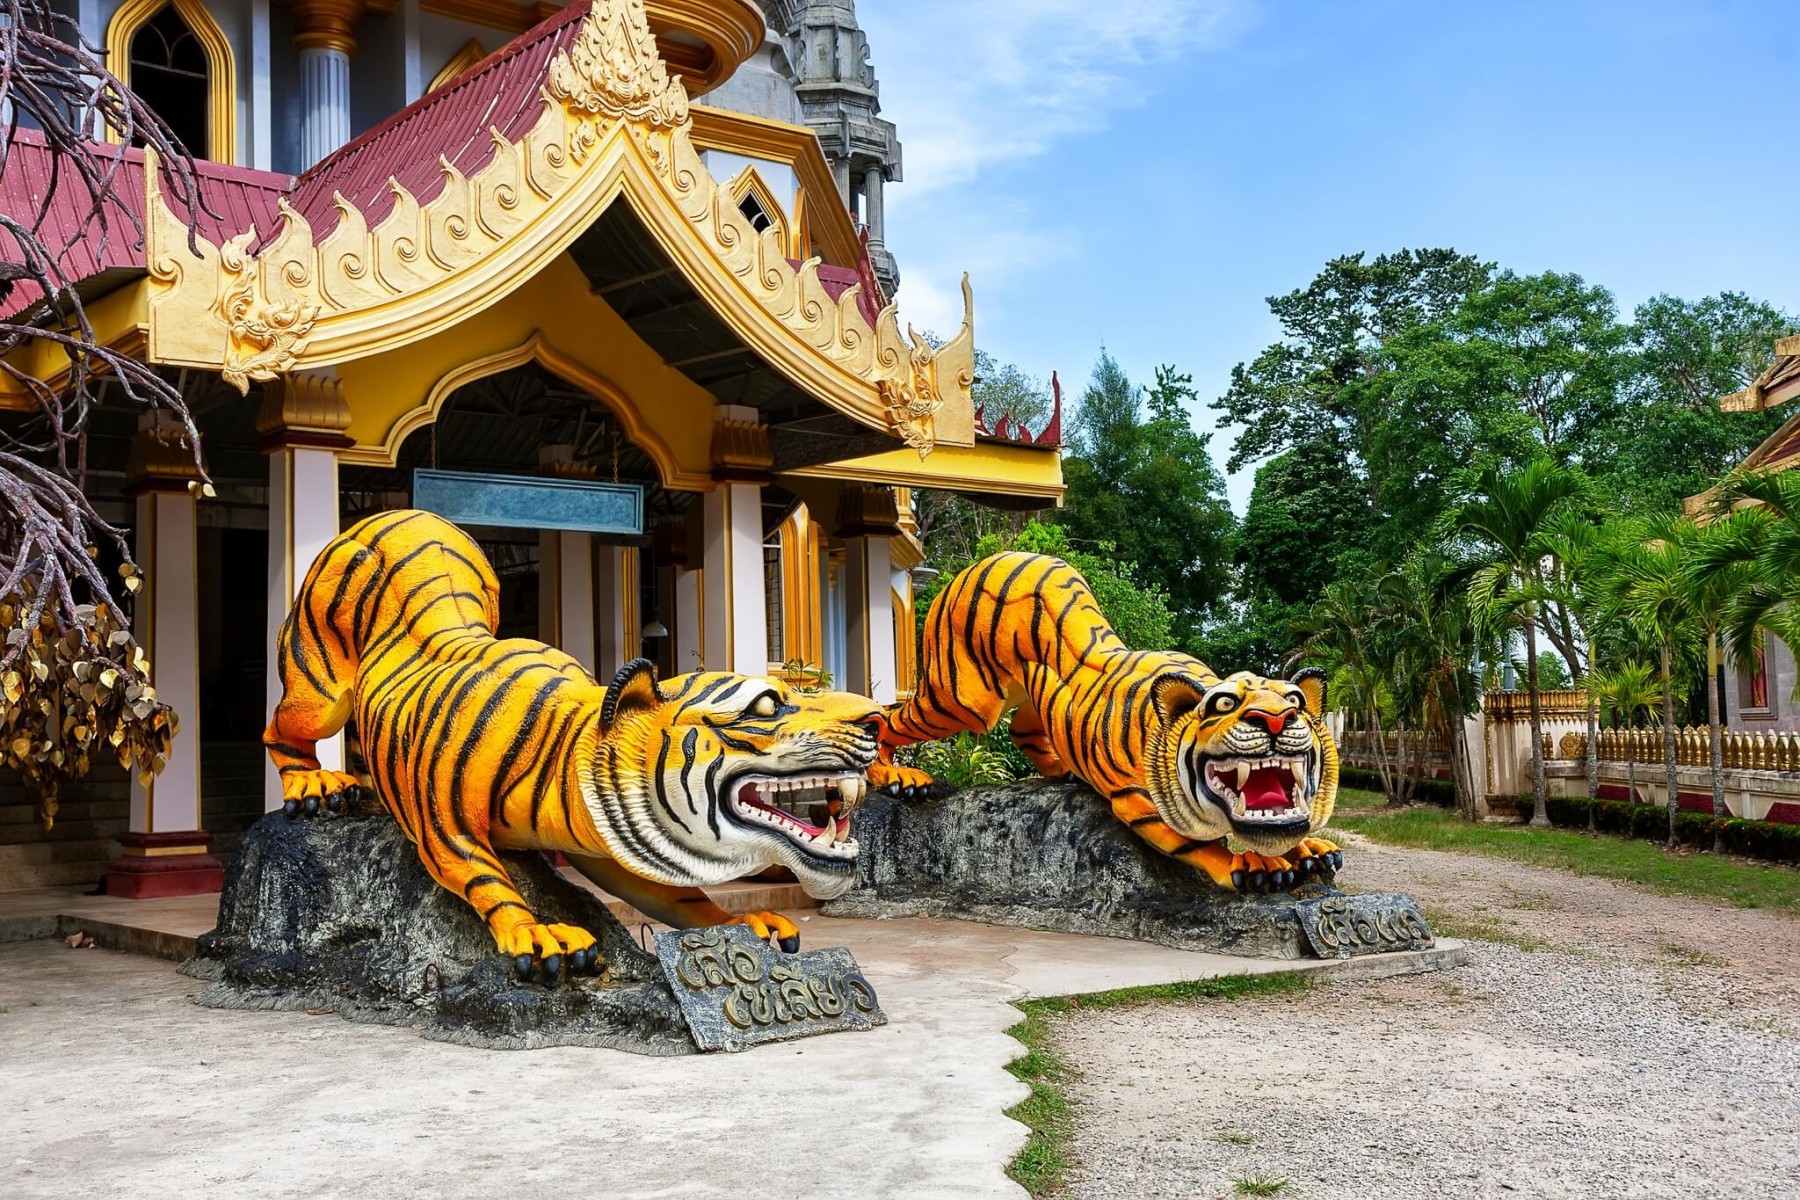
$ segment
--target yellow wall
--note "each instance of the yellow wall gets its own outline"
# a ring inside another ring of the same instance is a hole
[[[586,387],[619,413],[630,438],[658,461],[665,487],[701,491],[711,487],[710,451],[714,401],[710,394],[660,359],[605,302],[592,294],[580,269],[564,254],[500,304],[453,328],[395,350],[340,365],[335,369],[353,416],[348,433],[358,445],[343,455],[344,461],[391,465],[405,436],[428,423],[445,398],[464,383],[533,359],[574,385]]]

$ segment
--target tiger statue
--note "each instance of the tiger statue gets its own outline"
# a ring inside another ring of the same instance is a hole
[[[767,911],[732,917],[699,890],[774,865],[787,866],[812,896],[832,899],[853,884],[858,847],[849,836],[849,815],[865,794],[865,772],[877,754],[880,709],[865,698],[842,693],[800,694],[777,682],[725,673],[695,673],[658,684],[651,663],[634,660],[603,689],[566,653],[530,639],[498,639],[498,581],[483,553],[463,531],[426,511],[394,511],[368,517],[331,542],[314,563],[279,634],[277,668],[284,689],[263,739],[279,772],[288,817],[343,811],[362,789],[358,777],[321,767],[315,746],[351,720],[372,790],[415,846],[432,878],[473,907],[521,976],[550,982],[603,967],[595,936],[581,927],[541,923],[518,892],[496,850],[556,850],[604,890],[676,929],[740,922],[789,951],[798,949],[798,929],[787,917]],[[826,824],[817,826],[781,806],[820,788],[826,797]]]
[[[1121,821],[1158,851],[1198,868],[1224,889],[1282,891],[1309,876],[1331,876],[1343,865],[1340,848],[1315,834],[1330,820],[1337,788],[1338,754],[1323,718],[1326,688],[1322,671],[1302,670],[1290,683],[1242,672],[1221,678],[1198,659],[1181,653],[1130,651],[1107,622],[1081,573],[1057,558],[1011,551],[994,555],[963,570],[932,602],[923,631],[920,680],[913,698],[885,713],[879,758],[868,774],[871,784],[911,799],[926,793],[933,783],[927,772],[894,763],[894,750],[914,743],[987,730],[1011,707],[1011,739],[1045,777],[1075,775],[1101,794]]]

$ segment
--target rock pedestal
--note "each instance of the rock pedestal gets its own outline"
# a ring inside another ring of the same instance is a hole
[[[1031,780],[969,790],[924,801],[904,801],[878,793],[853,815],[853,833],[861,848],[857,887],[824,908],[829,915],[860,916],[944,915],[1010,925],[1131,938],[1189,950],[1289,959],[1314,956],[1303,933],[1299,902],[1338,896],[1331,885],[1313,881],[1282,895],[1241,895],[1219,889],[1201,872],[1160,854],[1128,830],[1098,795],[1078,781]]]
[[[183,973],[210,982],[197,1001],[218,1008],[334,1011],[348,1020],[415,1027],[428,1038],[503,1050],[561,1045],[603,1046],[650,1054],[694,1053],[682,1015],[654,957],[646,953],[593,894],[562,879],[538,853],[502,856],[522,896],[542,921],[578,925],[596,935],[608,966],[604,976],[551,986],[520,981],[473,910],[429,877],[414,848],[385,811],[295,821],[273,812],[250,829],[226,876],[217,928],[202,936]]]

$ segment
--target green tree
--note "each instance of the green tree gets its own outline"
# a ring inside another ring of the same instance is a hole
[[[1639,718],[1661,706],[1663,693],[1656,676],[1656,668],[1643,660],[1630,659],[1619,662],[1612,670],[1590,673],[1589,690],[1612,712],[1615,728],[1622,726],[1629,734]],[[1628,797],[1634,803],[1637,799],[1635,768],[1635,750],[1631,736],[1626,737],[1626,747],[1628,770]],[[1589,808],[1589,828],[1594,828],[1594,808]]]
[[[1583,478],[1542,454],[1516,473],[1490,467],[1473,475],[1459,501],[1445,516],[1451,548],[1480,564],[1471,581],[1470,602],[1478,622],[1489,631],[1515,627],[1524,634],[1531,733],[1534,807],[1531,824],[1547,827],[1546,795],[1537,635],[1542,604],[1556,597],[1543,575],[1544,538],[1557,516],[1583,494]]]
[[[1363,550],[1374,519],[1361,485],[1342,457],[1315,443],[1305,443],[1284,452],[1260,466],[1236,541],[1238,611],[1208,634],[1203,659],[1273,674],[1280,659],[1291,650],[1290,627],[1349,564],[1367,565]]]
[[[1622,612],[1658,643],[1669,826],[1668,843],[1672,849],[1676,844],[1675,819],[1679,803],[1675,734],[1675,664],[1687,646],[1698,639],[1699,627],[1690,580],[1695,529],[1691,521],[1673,520],[1659,523],[1621,548],[1617,569]]]
[[[1066,504],[1052,519],[1066,530],[1071,545],[1092,552],[1106,544],[1134,566],[1134,578],[1165,593],[1176,617],[1176,642],[1193,645],[1204,623],[1224,610],[1235,521],[1225,497],[1224,481],[1208,454],[1210,435],[1195,432],[1187,408],[1195,397],[1190,376],[1159,366],[1154,386],[1140,393],[1116,361],[1104,350],[1073,419],[1069,454],[1064,458]]]
[[[1361,456],[1379,413],[1366,407],[1360,385],[1383,367],[1379,349],[1401,329],[1446,318],[1490,279],[1494,265],[1446,248],[1398,251],[1368,260],[1363,252],[1332,259],[1308,286],[1266,301],[1282,330],[1282,339],[1233,369],[1229,389],[1213,406],[1223,420],[1241,429],[1227,467],[1231,471],[1302,445],[1329,446],[1345,457]]]
[[[1625,512],[1648,515],[1669,510],[1737,465],[1782,422],[1779,411],[1722,413],[1717,399],[1745,387],[1771,363],[1776,340],[1800,330],[1791,318],[1771,305],[1729,292],[1691,302],[1662,294],[1637,307],[1632,328],[1628,376],[1613,417],[1592,431],[1582,454],[1589,470]]]

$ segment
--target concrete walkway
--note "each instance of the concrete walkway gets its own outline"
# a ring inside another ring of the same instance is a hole
[[[814,1038],[737,1054],[659,1060],[604,1050],[483,1051],[425,1041],[410,1030],[354,1025],[327,1014],[215,1012],[189,1002],[199,985],[152,958],[41,940],[0,946],[0,1087],[9,1098],[8,1131],[0,1150],[0,1191],[10,1198],[108,1195],[492,1197],[541,1192],[616,1197],[779,1197],[1024,1196],[1003,1172],[1026,1132],[1002,1114],[1027,1093],[1003,1068],[1021,1049],[1004,1031],[1019,1018],[1010,1000],[1257,971],[1331,968],[1324,964],[1226,958],[1115,940],[925,919],[862,921],[809,915],[801,929],[809,943],[849,945],[878,991],[891,1024],[869,1033]],[[1446,941],[1437,952],[1356,963],[1352,970],[1428,969],[1458,960],[1462,948]]]

